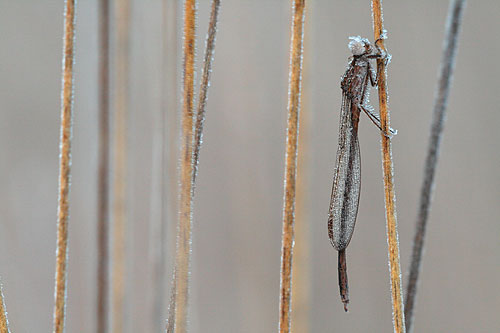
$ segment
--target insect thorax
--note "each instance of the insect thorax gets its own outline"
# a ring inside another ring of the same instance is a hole
[[[368,71],[369,61],[364,55],[359,57],[354,57],[342,78],[341,87],[344,94],[349,98],[354,98],[357,96],[362,97],[365,88],[367,76]]]

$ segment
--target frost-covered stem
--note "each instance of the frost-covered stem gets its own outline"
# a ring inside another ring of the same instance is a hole
[[[189,277],[192,241],[192,209],[193,203],[192,199],[193,189],[192,177],[194,168],[193,161],[193,144],[194,140],[193,131],[194,74],[195,42],[196,10],[196,0],[184,0],[184,41],[183,50],[184,54],[183,73],[183,99],[180,172],[180,192],[179,213],[175,270],[174,269],[173,297],[171,301],[167,332],[177,332],[182,333],[187,332],[187,320],[189,288]]]
[[[297,145],[298,141],[301,79],[303,43],[303,33],[305,14],[305,0],[292,0],[292,17],[290,51],[289,78],[288,89],[288,120],[286,142],[283,218],[282,237],[281,266],[280,292],[279,313],[279,330],[281,333],[290,332],[292,261],[294,234],[295,187],[296,183],[297,151]]]
[[[310,134],[311,118],[310,107],[311,87],[309,83],[310,73],[310,59],[311,44],[309,38],[312,19],[311,15],[314,11],[311,7],[315,4],[312,2],[308,2],[308,19],[304,25],[304,42],[301,99],[301,111],[299,115],[300,131],[300,135],[298,139],[298,149],[297,172],[294,244],[292,264],[293,269],[292,274],[292,293],[293,297],[291,319],[291,326],[294,332],[309,332],[311,324],[311,294],[310,231],[308,203],[309,183],[309,172],[310,168],[308,163],[310,156],[309,152],[310,148]]]
[[[384,179],[387,230],[388,250],[392,299],[394,332],[401,333],[405,333],[405,327],[403,305],[399,247],[397,228],[396,203],[396,198],[393,180],[393,165],[391,147],[391,139],[383,133],[389,133],[390,126],[389,119],[389,112],[387,104],[387,82],[386,63],[384,59],[377,59],[379,105],[382,131],[381,135],[382,151],[382,159]],[[377,41],[384,33],[381,0],[372,0],[372,5],[374,29],[374,37]],[[381,48],[385,50],[383,38],[379,44]]]
[[[58,205],[57,230],[56,266],[55,287],[55,302],[53,322],[55,333],[64,333],[66,308],[67,286],[68,239],[69,205],[69,199],[71,175],[71,150],[72,132],[73,100],[74,96],[73,89],[74,45],[76,9],[75,6],[76,0],[66,0],[64,9],[63,66],[61,104],[60,150],[59,161],[59,182]]]
[[[10,333],[6,308],[4,300],[3,289],[2,284],[0,279],[0,333]]]
[[[199,154],[202,142],[203,128],[205,118],[208,89],[210,82],[211,70],[215,46],[219,8],[220,4],[220,0],[213,0],[212,2],[211,13],[206,42],[204,59],[199,93],[195,126],[195,136],[193,152],[193,162],[194,166],[193,173],[193,192],[196,184],[195,183],[198,169],[199,158]]]
[[[109,32],[110,0],[99,0],[99,66],[99,153],[97,207],[97,245],[98,249],[97,264],[97,282],[96,333],[103,333],[107,331],[108,304],[108,278],[109,256],[109,145],[109,77]]]
[[[116,51],[115,60],[116,72],[115,95],[114,136],[114,168],[113,191],[113,243],[112,274],[112,324],[113,332],[120,333],[124,331],[125,291],[125,270],[126,260],[125,256],[126,240],[126,221],[127,217],[126,182],[127,167],[126,162],[127,136],[126,132],[127,124],[127,111],[129,87],[128,83],[129,47],[130,7],[129,0],[118,0],[116,4]]]
[[[438,161],[440,144],[444,127],[445,115],[455,62],[457,49],[457,45],[465,0],[452,0],[450,2],[446,24],[445,37],[443,43],[443,51],[436,93],[433,110],[433,117],[430,132],[430,137],[424,169],[424,176],[420,196],[420,201],[412,252],[405,304],[405,314],[407,331],[411,332],[413,324],[413,316],[417,290],[419,273],[421,269],[421,265],[427,221],[430,210],[434,185],[435,173]]]

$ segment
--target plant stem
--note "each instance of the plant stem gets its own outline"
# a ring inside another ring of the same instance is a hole
[[[187,313],[189,286],[189,276],[192,239],[192,202],[193,187],[192,178],[194,166],[193,161],[193,111],[194,89],[195,32],[196,20],[196,0],[184,0],[184,44],[183,83],[184,87],[183,92],[182,133],[181,150],[179,218],[177,240],[176,259],[172,295],[167,332],[179,332],[183,333],[187,331]]]
[[[294,233],[295,193],[296,183],[297,149],[299,126],[300,95],[301,83],[302,58],[303,44],[303,32],[305,16],[305,0],[292,0],[292,17],[290,51],[289,77],[288,90],[288,119],[286,143],[283,219],[282,240],[281,263],[280,293],[279,314],[279,330],[281,333],[290,332],[292,262]]]
[[[383,133],[388,133],[390,128],[389,119],[389,112],[387,104],[387,81],[386,64],[384,59],[377,59],[378,85],[379,105],[382,131],[381,135],[382,151],[382,159],[384,179],[387,230],[388,252],[390,271],[391,288],[394,332],[401,333],[405,333],[405,327],[403,305],[399,247],[398,234],[397,230],[396,201],[393,179],[393,164],[390,138]],[[374,27],[374,37],[377,41],[384,33],[383,24],[381,0],[372,0],[373,19]],[[384,42],[382,38],[379,45],[385,51]]]
[[[308,19],[305,23],[304,30],[304,46],[301,100],[301,111],[299,115],[300,131],[300,135],[298,139],[298,149],[299,153],[297,163],[296,204],[294,245],[292,267],[292,293],[293,297],[291,319],[291,324],[294,332],[310,332],[311,310],[311,294],[310,233],[310,216],[308,207],[309,179],[310,138],[311,115],[310,108],[311,87],[309,83],[310,73],[310,57],[311,45],[309,37],[312,19],[309,13]],[[313,13],[312,7],[314,2],[308,2],[308,12]]]
[[[101,333],[106,332],[107,326],[108,304],[108,278],[109,256],[109,149],[109,40],[109,28],[110,6],[109,0],[100,0],[99,5],[99,37],[100,39],[99,60],[99,151],[98,182],[97,205],[98,209],[97,216],[97,240],[98,244],[97,285],[96,332]]]
[[[112,321],[113,332],[120,333],[124,331],[125,268],[126,260],[125,256],[126,240],[126,211],[127,207],[126,192],[127,157],[126,159],[127,139],[126,129],[127,125],[128,83],[129,49],[130,0],[119,0],[116,4],[116,56],[115,64],[116,68],[114,134],[114,168],[113,191],[113,215],[114,225],[113,236],[112,287],[113,296]]]
[[[68,236],[69,208],[71,153],[73,102],[73,77],[74,55],[75,17],[75,0],[66,0],[65,3],[64,21],[62,95],[60,139],[59,182],[58,209],[57,232],[56,267],[54,322],[54,332],[59,333],[64,332],[67,289]]]
[[[10,333],[10,329],[9,329],[7,313],[6,308],[4,301],[3,289],[1,281],[0,282],[0,333]]]
[[[202,142],[203,128],[205,118],[207,98],[208,96],[208,88],[210,84],[211,69],[213,60],[217,28],[218,15],[220,3],[220,0],[213,0],[212,5],[208,31],[207,35],[205,53],[198,99],[197,112],[195,126],[195,136],[193,154],[193,162],[194,166],[192,178],[194,192],[194,188],[198,169],[199,158],[199,154]]]
[[[420,196],[420,201],[412,252],[405,304],[405,314],[407,331],[411,332],[413,324],[413,316],[416,297],[419,274],[421,269],[422,256],[424,244],[426,227],[431,206],[435,175],[439,154],[440,144],[444,127],[445,115],[456,57],[458,39],[465,0],[451,0],[449,6],[445,36],[443,43],[443,51],[436,94],[433,109],[433,117],[430,132],[430,137],[424,169],[424,176]]]

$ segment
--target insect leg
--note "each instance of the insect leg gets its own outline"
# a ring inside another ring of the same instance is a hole
[[[373,87],[377,86],[378,82],[378,76],[375,70],[373,70],[372,65],[371,67],[370,62],[368,62],[367,65],[368,74],[370,82]]]
[[[383,50],[382,49],[378,44],[379,43],[384,40],[387,39],[387,32],[384,30],[382,34],[380,35],[378,39],[375,40],[374,44],[378,52],[378,55],[383,56],[381,57],[386,58],[387,56],[387,52]],[[389,57],[390,59],[390,56]]]
[[[383,40],[387,39],[387,36],[385,31],[375,42],[375,47],[377,50],[377,52],[368,56],[368,58],[373,59],[382,59],[384,62],[386,66],[390,63],[392,57],[386,50],[381,48],[381,47],[377,44]],[[376,78],[377,80],[374,80],[370,77],[373,87],[374,86],[378,80],[378,78]],[[374,81],[375,83],[374,85],[373,83]]]
[[[389,133],[386,132],[382,130],[380,119],[378,115],[370,110],[366,106],[358,105],[358,107],[364,111],[372,122],[381,130],[386,137],[391,138],[395,135],[397,134],[397,130],[395,130],[391,128],[389,128]]]

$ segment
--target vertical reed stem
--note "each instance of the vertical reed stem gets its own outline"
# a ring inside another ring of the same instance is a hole
[[[443,50],[437,88],[433,110],[433,117],[430,132],[430,137],[425,164],[424,177],[421,190],[419,207],[410,266],[410,270],[406,294],[405,307],[406,326],[408,331],[412,331],[413,321],[419,274],[422,264],[421,265],[427,223],[430,210],[434,185],[434,181],[437,165],[441,140],[445,121],[445,115],[456,57],[458,39],[465,0],[452,0],[450,2],[446,24],[445,37],[443,43]]]
[[[112,284],[112,322],[113,332],[120,333],[124,331],[125,291],[125,270],[126,260],[125,256],[126,244],[126,211],[127,207],[126,192],[127,157],[126,159],[127,139],[126,131],[127,123],[128,88],[129,44],[130,6],[129,0],[118,0],[116,3],[116,53],[115,64],[116,68],[114,134],[114,156],[113,199],[113,218],[114,222],[113,239]]]
[[[0,333],[10,333],[6,308],[4,301],[3,289],[1,281],[0,282]]]
[[[301,111],[299,115],[300,131],[300,135],[298,139],[298,149],[297,172],[296,195],[295,234],[292,267],[294,267],[292,274],[292,291],[293,299],[292,306],[291,323],[292,331],[306,333],[310,331],[311,319],[311,289],[310,240],[310,229],[308,207],[309,179],[309,166],[308,161],[310,157],[309,151],[310,149],[311,104],[310,106],[311,88],[309,81],[310,75],[311,43],[309,38],[314,2],[308,2],[308,19],[305,23],[304,30],[304,52],[301,99]]]
[[[211,69],[213,60],[217,28],[218,15],[220,3],[220,0],[213,0],[212,5],[208,31],[207,35],[204,60],[202,72],[201,81],[198,99],[197,112],[195,126],[195,136],[193,154],[193,162],[194,166],[192,179],[193,185],[193,192],[195,184],[198,168],[199,158],[199,154],[202,142],[203,128],[205,118],[207,98],[208,98],[208,88],[210,84]]]
[[[305,0],[292,0],[292,17],[290,51],[289,78],[288,89],[288,118],[286,144],[283,219],[282,240],[281,263],[280,291],[279,314],[279,330],[281,333],[290,332],[291,293],[292,273],[292,261],[294,234],[295,190],[296,180],[297,154],[297,145],[298,141],[301,79],[303,43],[303,32],[305,16]]]
[[[190,262],[192,241],[192,203],[193,185],[192,181],[193,169],[193,144],[194,140],[193,131],[194,74],[196,7],[196,0],[184,0],[184,36],[183,93],[182,132],[180,178],[180,192],[179,215],[175,269],[169,318],[167,326],[167,332],[187,332],[187,322]]]
[[[60,333],[64,332],[67,289],[68,234],[70,180],[72,127],[73,105],[73,77],[74,55],[75,15],[75,0],[65,0],[65,6],[63,60],[62,93],[61,97],[62,101],[61,114],[60,141],[59,175],[58,215],[57,228],[56,271],[55,292],[54,323],[54,333]]]
[[[96,332],[103,333],[107,331],[108,299],[108,278],[109,256],[109,144],[109,35],[110,4],[109,0],[100,0],[99,5],[99,42],[100,44],[99,53],[99,152],[97,205],[98,209],[97,216],[97,243],[98,248],[97,267],[97,283]]]
[[[386,216],[387,228],[388,252],[390,271],[394,332],[401,333],[405,332],[401,277],[399,247],[397,228],[396,203],[396,198],[393,180],[393,164],[390,138],[383,133],[388,133],[390,127],[389,120],[389,112],[387,104],[387,82],[386,63],[384,59],[377,59],[379,105],[382,131],[381,137],[382,139],[382,159],[384,179]],[[372,0],[373,19],[374,27],[374,37],[377,41],[384,33],[383,24],[381,0]],[[384,42],[382,39],[379,45],[385,51]]]

